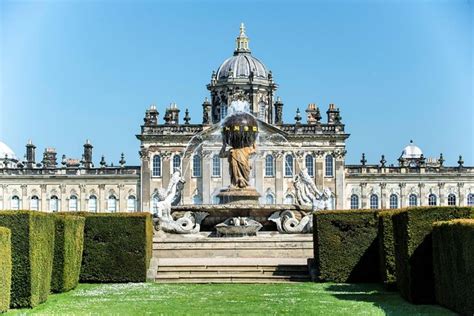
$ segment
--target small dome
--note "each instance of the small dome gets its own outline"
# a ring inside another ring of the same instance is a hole
[[[254,78],[268,79],[268,72],[264,64],[256,58],[249,53],[240,53],[236,55],[229,58],[222,63],[217,72],[217,79],[237,78],[249,78],[252,71]]]
[[[17,160],[18,160],[18,158],[10,147],[4,143],[0,141],[0,160],[5,158],[6,156],[8,159]]]
[[[420,148],[414,144],[412,140],[411,140],[409,145],[406,146],[403,150],[401,156],[404,159],[419,159],[423,154]]]

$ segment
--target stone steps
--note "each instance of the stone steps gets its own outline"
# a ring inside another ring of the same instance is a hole
[[[181,235],[158,232],[154,237],[153,250],[153,256],[148,274],[148,279],[161,283],[270,283],[301,282],[310,281],[307,262],[313,255],[313,242],[311,234],[307,235],[294,235],[280,234],[276,232],[259,232],[259,236],[247,237],[214,237],[209,231],[193,235]]]
[[[160,283],[270,283],[303,282],[310,281],[306,262],[302,259],[274,258],[193,258],[186,260],[166,258],[157,260],[156,273],[154,277],[154,281]]]

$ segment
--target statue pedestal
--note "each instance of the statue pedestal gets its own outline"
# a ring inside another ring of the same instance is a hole
[[[235,188],[229,188],[221,190],[217,195],[219,199],[219,204],[232,204],[247,205],[245,204],[257,205],[260,197],[260,195],[255,188],[248,187],[243,189]]]

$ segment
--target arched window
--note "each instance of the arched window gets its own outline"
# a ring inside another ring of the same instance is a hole
[[[273,177],[274,175],[274,159],[273,155],[270,155],[270,154],[265,157],[265,176],[268,177]]]
[[[221,175],[221,161],[220,157],[216,154],[214,154],[212,160],[212,176],[215,177],[220,177]]]
[[[116,212],[117,210],[117,200],[115,196],[114,195],[110,195],[108,199],[107,206],[108,213],[109,212]]]
[[[69,211],[77,211],[78,209],[78,201],[77,196],[73,195],[71,195],[69,199],[69,203],[68,207]]]
[[[417,204],[417,198],[416,194],[410,194],[409,197],[409,206],[417,206],[418,202]]]
[[[431,206],[436,206],[437,204],[437,196],[434,194],[430,194],[428,197],[428,205]]]
[[[177,154],[173,156],[173,174],[176,171],[181,171],[181,156]]]
[[[395,194],[391,194],[389,198],[389,203],[390,209],[394,209],[398,208],[398,196]]]
[[[309,176],[314,176],[314,160],[313,156],[308,154],[305,158],[305,165]]]
[[[196,155],[193,156],[193,177],[201,177],[202,173],[201,168],[201,156],[196,154]]]
[[[290,154],[289,154],[285,156],[285,177],[292,177],[294,172],[294,159],[292,155]]]
[[[37,211],[39,208],[39,200],[38,196],[34,195],[36,196],[32,196],[30,200],[30,210],[32,210]]]
[[[20,206],[20,199],[19,197],[15,195],[16,196],[12,196],[11,201],[11,209],[14,210],[19,210]]]
[[[350,208],[353,209],[358,209],[359,207],[359,199],[358,195],[354,194],[352,194],[350,198]]]
[[[333,159],[332,155],[327,155],[325,158],[325,173],[326,177],[332,177],[334,176]]]
[[[130,212],[135,212],[136,210],[136,197],[132,195],[129,195],[127,201],[127,211]]]
[[[193,203],[194,205],[198,205],[202,204],[202,199],[200,195],[198,194],[197,194],[193,196]]]
[[[152,175],[155,177],[161,177],[161,158],[159,155],[155,155],[154,157],[153,155],[153,162]]]
[[[294,199],[292,195],[288,194],[289,195],[286,195],[284,200],[284,204],[288,204],[290,205],[294,203]]]
[[[266,196],[266,204],[274,204],[275,200],[274,202],[274,198],[273,194],[268,193]]]
[[[50,203],[49,208],[51,212],[57,212],[59,209],[59,200],[57,196],[53,195],[50,199]]]
[[[156,214],[158,211],[158,205],[159,199],[157,195],[155,194],[152,198],[151,205],[152,203],[152,210],[153,214]]]
[[[452,193],[448,195],[448,205],[451,206],[455,206],[456,204],[456,195]]]
[[[370,208],[373,209],[377,209],[379,208],[378,203],[379,205],[378,200],[378,196],[376,194],[372,194],[370,197]]]
[[[94,195],[90,195],[88,201],[88,211],[91,212],[97,212],[97,197]]]
[[[469,195],[468,193],[467,200],[467,205],[470,206],[474,206],[474,194],[470,193]]]

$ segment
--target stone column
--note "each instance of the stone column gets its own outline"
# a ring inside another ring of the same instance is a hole
[[[367,196],[366,192],[367,182],[362,182],[361,184],[360,182],[361,199],[361,208],[363,209],[367,209]]]
[[[120,184],[116,187],[118,187],[118,197],[117,201],[118,203],[117,208],[117,212],[127,212],[126,205],[126,201],[124,189],[124,184]]]
[[[344,207],[344,182],[345,176],[344,165],[344,161],[345,151],[341,151],[343,152],[336,152],[334,156],[335,162],[334,170],[335,174],[334,175],[335,183],[336,205],[336,209],[343,209]]]
[[[274,192],[283,192],[284,188],[284,157],[283,152],[279,151],[280,152],[277,152],[275,156],[276,156],[275,163],[276,161],[275,175],[276,183],[275,187],[276,191]],[[282,203],[282,197],[276,197],[276,202],[278,203]],[[262,199],[265,200],[265,196],[263,196],[262,195]],[[262,192],[263,195],[266,193]]]
[[[304,151],[299,151],[294,154],[295,159],[295,171],[294,176],[299,174],[301,170],[304,166]]]
[[[79,197],[78,201],[79,205],[78,206],[78,210],[83,211],[87,211],[86,207],[87,203],[86,204],[87,199],[86,194],[86,188],[85,184],[80,184],[79,187]]]
[[[315,154],[315,181],[317,188],[318,188],[322,189],[324,184],[324,161],[323,156],[324,158],[324,152],[322,151],[317,151]]]
[[[424,189],[425,185],[424,183],[420,183],[418,184],[419,190],[419,197],[418,206],[423,206],[425,205],[424,199],[425,195]],[[426,203],[427,206],[429,204],[427,203]]]
[[[465,197],[462,190],[464,186],[464,183],[460,182],[458,184],[457,182],[458,194],[458,195],[456,203],[457,206],[465,206]]]
[[[140,211],[150,211],[150,195],[151,187],[150,189],[151,183],[151,159],[149,150],[145,149],[140,150],[141,162],[141,166],[140,185],[141,189],[138,194],[140,195],[139,200],[140,198]]]
[[[210,189],[211,184],[212,166],[212,152],[208,151],[203,151],[203,156],[202,154],[203,159],[202,161],[203,165],[202,184],[202,200],[203,204],[211,204],[210,195],[211,194]]]
[[[193,157],[189,154],[188,154],[182,157],[182,175],[184,178],[186,182],[183,189],[182,203],[187,204],[192,204],[192,174],[193,170],[192,161]],[[202,158],[201,160],[201,176],[202,174]]]
[[[220,158],[221,164],[221,185],[222,187],[226,187],[230,185],[230,177],[229,164],[227,158]]]
[[[445,184],[444,182],[440,182],[438,183],[439,191],[439,204],[437,205],[442,206],[447,205],[446,200],[445,202],[445,197],[444,190]]]
[[[264,160],[265,154],[257,154],[255,164],[255,187],[257,191],[261,194],[263,193],[264,189],[263,183],[264,177]]]
[[[4,210],[6,196],[5,195],[5,189],[7,185],[3,184],[0,184],[0,211],[3,210]]]
[[[162,160],[162,181],[163,187],[167,187],[171,178],[172,166],[171,152],[167,152],[162,155],[161,154]]]
[[[99,187],[98,199],[97,204],[98,212],[104,212],[107,210],[106,207],[106,203],[105,188],[105,184],[100,184]]]
[[[39,210],[41,210],[45,212],[50,212],[47,201],[47,193],[46,195],[47,185],[45,184],[41,184],[40,187],[41,191],[40,196],[40,201]],[[0,208],[1,210],[1,206]]]
[[[21,198],[20,209],[29,209],[30,206],[29,203],[27,195],[27,185],[24,184],[20,186],[21,188]]]
[[[386,183],[380,183],[380,189],[381,195],[380,199],[381,209],[385,209],[387,208],[387,204],[386,187]]]
[[[59,207],[58,211],[68,211],[68,206],[66,192],[66,185],[64,184],[60,184],[59,189],[60,187],[60,196],[58,197],[59,199]]]
[[[399,183],[400,193],[400,208],[406,207],[405,206],[409,203],[406,203],[406,193],[405,191],[406,183]]]

